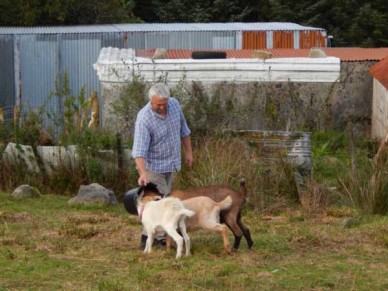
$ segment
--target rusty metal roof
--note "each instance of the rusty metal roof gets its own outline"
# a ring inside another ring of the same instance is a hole
[[[388,56],[388,48],[320,48],[325,52],[327,56],[331,56],[340,58],[342,62],[371,61],[380,61],[386,56]],[[262,50],[271,53],[273,58],[309,57],[310,49],[264,49]],[[191,58],[191,53],[196,50],[174,50],[172,49],[167,51],[166,59],[182,59]],[[251,58],[252,54],[254,50],[224,50],[227,54],[227,58]],[[136,55],[140,57],[152,57],[155,49],[148,50],[137,50]]]
[[[370,68],[369,71],[374,78],[377,79],[388,91],[388,57],[385,58],[385,59],[377,63]]]

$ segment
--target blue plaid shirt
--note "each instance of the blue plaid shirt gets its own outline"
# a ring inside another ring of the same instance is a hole
[[[143,107],[138,113],[135,125],[134,143],[132,150],[132,158],[143,157],[146,161],[146,169],[151,172],[156,173],[166,173],[181,170],[181,139],[191,134],[191,132],[187,125],[179,102],[174,98],[170,97],[168,103],[166,118],[163,118],[158,114],[152,110],[150,102]]]

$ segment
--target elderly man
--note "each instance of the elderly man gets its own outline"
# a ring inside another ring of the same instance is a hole
[[[182,109],[178,101],[170,96],[169,88],[164,83],[157,83],[150,88],[149,93],[149,101],[138,113],[135,125],[134,143],[132,150],[132,156],[135,160],[139,175],[138,184],[144,185],[151,181],[156,184],[160,192],[166,196],[171,192],[174,175],[175,172],[181,170],[181,144],[183,144],[186,164],[191,167],[193,159],[190,134],[191,132],[187,125]],[[146,236],[143,232],[142,239],[142,244],[145,244]]]

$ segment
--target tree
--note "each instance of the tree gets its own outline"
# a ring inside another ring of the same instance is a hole
[[[181,0],[154,0],[153,2],[155,14],[161,22],[231,22],[244,21],[251,11],[249,7],[245,5],[242,5],[242,1],[236,0],[201,0],[197,1]]]
[[[128,0],[112,0],[108,1],[102,0],[21,0],[17,1],[7,0],[1,0],[0,5],[0,26],[31,26],[54,25],[68,25],[91,24],[117,23],[128,22],[138,22],[142,20],[133,14],[134,1]]]
[[[212,22],[291,22],[303,25],[324,28],[329,34],[334,36],[334,45],[339,46],[361,46],[376,47],[388,45],[388,1],[384,0],[247,0],[111,0],[14,0],[0,0],[0,26],[72,25],[116,23],[145,21],[154,23],[159,22],[169,23]]]
[[[366,46],[370,47],[387,46],[388,42],[388,14],[387,1],[381,0],[345,0],[341,1],[333,0],[269,0],[269,13],[271,21],[289,21],[298,23],[304,25],[324,28],[330,34],[334,36],[334,42],[336,46]]]
[[[370,3],[366,3],[365,5],[360,8],[351,25],[349,28],[349,40],[352,44],[367,47],[388,46],[388,26],[387,15],[383,14],[379,11],[373,8]]]

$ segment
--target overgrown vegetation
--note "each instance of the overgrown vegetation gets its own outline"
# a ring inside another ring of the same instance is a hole
[[[291,203],[301,203],[308,213],[320,211],[331,205],[351,207],[366,213],[387,214],[387,186],[387,163],[372,164],[371,160],[376,151],[376,141],[353,137],[349,132],[316,131],[312,133],[312,148],[314,169],[309,178],[305,176],[302,186],[295,173],[299,170],[280,159],[278,163],[268,164],[263,160],[257,147],[246,140],[230,134],[235,129],[246,128],[252,117],[261,105],[256,95],[262,88],[257,83],[250,89],[245,103],[240,103],[235,96],[241,93],[231,84],[221,84],[210,93],[201,83],[192,82],[190,86],[183,80],[170,92],[180,100],[192,132],[195,163],[191,169],[185,169],[177,175],[176,188],[197,187],[212,184],[228,184],[237,187],[239,179],[246,178],[250,195],[249,204],[252,209],[272,213]],[[10,165],[2,161],[0,184],[1,189],[11,191],[20,184],[27,183],[39,188],[43,193],[55,193],[73,195],[82,184],[97,182],[115,191],[120,200],[127,190],[136,186],[136,171],[133,164],[128,168],[123,169],[123,150],[131,145],[131,141],[136,113],[146,102],[149,85],[140,78],[136,78],[121,89],[120,94],[110,105],[109,114],[116,117],[121,128],[94,129],[87,126],[93,101],[93,93],[83,88],[76,97],[69,93],[66,74],[61,85],[50,97],[59,99],[64,105],[63,115],[55,115],[42,108],[38,110],[21,110],[18,119],[12,124],[0,124],[0,132],[4,147],[7,142],[24,143],[36,147],[45,114],[51,119],[53,125],[50,129],[53,135],[57,134],[57,144],[62,146],[77,145],[79,163],[74,167],[67,167],[65,163],[50,175],[31,175],[21,161],[16,165]],[[295,103],[291,115],[296,118],[301,107],[300,100],[290,86],[288,94],[294,95]],[[274,117],[269,113],[263,115],[267,124],[271,123],[272,118],[279,122],[278,112]],[[280,105],[275,105],[271,111],[281,111]],[[292,120],[293,129],[299,122]],[[268,88],[270,95],[276,93]],[[111,160],[107,165],[106,158]],[[282,125],[287,121],[283,118]]]
[[[118,136],[114,130],[92,129],[80,123],[80,117],[88,115],[89,97],[84,88],[77,97],[58,90],[55,98],[63,98],[66,105],[64,115],[52,119],[54,125],[63,130],[57,137],[58,145],[67,146],[75,144],[78,148],[79,161],[75,167],[61,166],[50,175],[31,174],[21,160],[17,163],[0,162],[0,222],[0,290],[50,290],[57,289],[80,290],[131,290],[154,289],[203,290],[364,290],[373,289],[384,290],[388,288],[386,258],[388,254],[388,163],[386,157],[374,164],[372,159],[376,153],[376,141],[355,137],[349,132],[314,131],[311,135],[314,170],[308,175],[302,176],[295,167],[280,158],[274,164],[264,160],[257,145],[231,133],[234,128],[244,128],[244,122],[249,122],[249,114],[258,109],[252,94],[246,105],[239,104],[231,88],[226,95],[221,87],[209,95],[200,84],[194,82],[191,88],[183,82],[171,91],[180,100],[193,133],[193,146],[195,161],[192,168],[184,168],[176,177],[175,187],[184,189],[212,184],[227,184],[238,188],[240,178],[246,179],[249,193],[243,216],[244,223],[249,226],[255,245],[248,251],[244,240],[239,251],[230,256],[223,253],[221,238],[210,233],[200,232],[191,234],[194,256],[176,261],[173,254],[156,249],[147,257],[138,249],[141,227],[138,217],[128,215],[123,207],[91,205],[69,205],[69,196],[52,194],[75,195],[80,185],[96,182],[114,190],[119,201],[125,191],[136,186],[137,171],[132,166],[121,172],[117,164],[122,163],[122,150],[131,144],[134,116],[127,106],[142,107],[148,85],[139,80],[126,86],[110,110],[124,123],[123,130]],[[20,118],[12,124],[0,124],[0,134],[3,147],[9,142],[26,143],[36,147],[45,109],[21,111]],[[46,195],[34,199],[13,200],[9,193],[18,186],[26,183],[36,187]],[[50,129],[55,136],[56,127]]]

